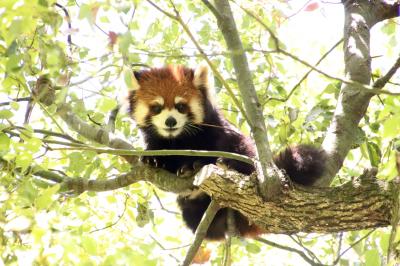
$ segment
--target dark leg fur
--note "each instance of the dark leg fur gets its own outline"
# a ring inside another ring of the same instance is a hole
[[[198,226],[211,200],[209,196],[204,193],[202,193],[191,199],[190,196],[178,196],[178,204],[182,211],[182,215],[184,220],[186,224],[194,233]],[[218,211],[207,231],[206,238],[210,240],[221,240],[225,238],[225,234],[227,230],[227,217],[229,208],[224,208]],[[242,215],[238,212],[234,210],[234,216],[235,226],[240,236],[244,236],[253,237],[261,233],[258,227],[252,224]]]
[[[290,179],[296,183],[301,184],[307,186],[312,185],[316,180],[322,176],[325,170],[326,155],[324,151],[313,146],[309,145],[298,145],[289,147],[275,156],[274,161],[278,168],[285,170]]]

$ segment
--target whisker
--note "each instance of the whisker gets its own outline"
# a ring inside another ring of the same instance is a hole
[[[210,124],[204,123],[200,123],[199,125],[207,127],[211,127],[218,128],[224,130],[229,130],[235,132],[237,131],[234,129],[232,129],[227,127],[221,126]]]

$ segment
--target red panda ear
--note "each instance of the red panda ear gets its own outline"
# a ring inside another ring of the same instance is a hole
[[[207,65],[203,64],[201,64],[196,68],[194,72],[193,83],[197,88],[202,87],[200,86],[205,87],[208,89],[210,87],[208,75],[209,70]]]
[[[212,105],[216,106],[215,95],[213,80],[213,79],[209,80],[209,70],[208,65],[204,64],[201,64],[196,68],[194,72],[193,83],[195,87],[201,90],[205,90],[206,95],[207,97],[210,101]]]
[[[134,70],[133,74],[129,75],[131,80],[130,81],[129,87],[129,91],[135,91],[139,89],[140,88],[139,79],[140,81],[141,72],[135,71]]]

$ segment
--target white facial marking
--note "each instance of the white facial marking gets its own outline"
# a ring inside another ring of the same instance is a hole
[[[184,104],[186,101],[183,97],[177,96],[176,96],[174,100],[174,102],[175,104],[183,102]]]
[[[157,131],[161,136],[166,137],[175,137],[181,134],[188,119],[186,114],[179,113],[176,109],[164,109],[161,113],[152,117],[152,124],[156,127]],[[171,117],[175,118],[176,122],[175,126],[171,128],[166,125],[165,122],[169,117]]]
[[[202,105],[198,99],[194,98],[188,103],[188,104],[194,116],[194,123],[199,124],[203,122],[204,120],[204,110]]]
[[[149,112],[149,108],[147,104],[146,104],[142,101],[139,100],[136,104],[135,107],[133,114],[133,117],[136,122],[139,126],[145,126],[146,122],[146,116],[147,116]]]
[[[164,99],[160,96],[158,96],[150,103],[154,104],[158,104],[162,106],[164,105]]]

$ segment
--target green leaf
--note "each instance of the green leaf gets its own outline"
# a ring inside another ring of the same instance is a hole
[[[5,152],[9,150],[11,140],[10,139],[6,134],[0,132],[0,153],[3,152]]]
[[[59,191],[61,185],[57,184],[42,191],[35,201],[35,204],[38,209],[48,209],[53,203],[55,199],[54,195]]]
[[[9,119],[14,116],[13,112],[10,111],[10,110],[4,109],[6,110],[0,110],[0,119]]]
[[[381,153],[380,149],[378,145],[372,142],[368,142],[367,145],[368,156],[372,167],[378,167],[379,164],[381,159]]]
[[[82,236],[82,241],[81,239],[82,246],[86,252],[87,252],[92,255],[97,255],[97,245],[98,245],[97,241],[93,238],[89,236]]]
[[[261,250],[261,249],[257,244],[253,243],[248,243],[246,246],[246,250],[251,253],[256,254],[260,252]]]
[[[98,110],[104,113],[107,113],[114,109],[117,105],[117,104],[116,100],[108,98],[101,98],[97,104]]]
[[[73,152],[69,154],[68,157],[70,161],[68,169],[71,171],[79,174],[83,172],[86,166],[86,161],[85,159],[80,152]]]
[[[365,266],[374,266],[381,265],[380,255],[379,254],[378,250],[374,249],[372,249],[367,251],[366,251],[364,256],[365,260]]]
[[[31,154],[27,152],[24,152],[20,154],[16,157],[16,163],[17,167],[21,167],[22,169],[22,171],[24,171],[31,165],[32,161],[32,154]]]
[[[383,137],[395,137],[399,135],[400,129],[400,115],[396,114],[398,115],[394,115],[387,119],[383,124]]]

